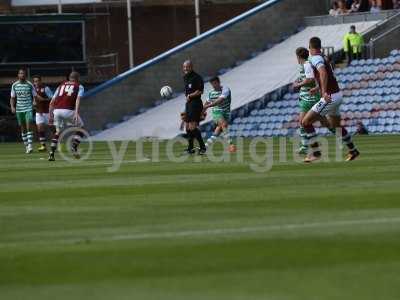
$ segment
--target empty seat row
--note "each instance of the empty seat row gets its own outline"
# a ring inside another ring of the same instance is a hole
[[[365,60],[353,62],[351,66],[343,70],[336,70],[344,98],[341,108],[343,120],[342,124],[347,126],[352,132],[356,131],[356,124],[360,121],[364,123],[372,133],[387,133],[400,132],[400,51],[396,50],[391,52],[391,56],[385,59]],[[265,104],[264,102],[255,103],[241,108],[234,116],[240,116],[233,119],[230,129],[232,134],[246,137],[291,135],[296,133],[299,125],[298,93],[288,92],[281,97],[277,94],[269,99],[274,99]],[[327,128],[318,128],[319,134],[328,134]],[[214,128],[210,125],[206,129],[210,131]],[[250,106],[255,109],[249,110]]]
[[[387,80],[366,81],[357,81],[345,83],[340,83],[340,87],[343,91],[350,90],[357,90],[359,89],[364,90],[370,88],[374,89],[377,88],[383,88],[387,87],[394,88],[398,88],[400,85],[400,79],[385,79]]]
[[[347,82],[365,80],[373,80],[389,78],[399,78],[400,64],[397,64],[392,66],[388,66],[388,69],[384,71],[370,69],[372,70],[365,70],[358,73],[344,74],[337,74],[336,76],[340,81],[345,83]]]
[[[283,128],[281,129],[272,129],[236,130],[231,130],[230,135],[234,137],[255,137],[262,136],[266,137],[279,136],[297,136],[297,131],[292,128]],[[370,133],[381,134],[394,134],[400,132],[400,124],[396,124],[394,125],[372,125],[368,126],[368,130]],[[318,135],[322,136],[327,135],[331,135],[330,131],[326,128],[322,127],[317,129]],[[357,126],[348,126],[347,128],[349,132],[353,134],[357,132]]]
[[[391,87],[386,88],[382,88],[368,89],[370,90],[365,89],[362,91],[361,89],[357,90],[344,90],[342,94],[346,97],[355,97],[364,95],[365,96],[375,98],[373,95],[382,96],[386,95],[389,96],[395,96],[399,95],[397,87]]]
[[[353,60],[348,68],[342,69],[343,71],[347,72],[351,71],[360,67],[366,66],[383,65],[393,64],[397,62],[400,55],[396,54],[398,55],[389,55],[391,56],[385,58],[367,59]]]

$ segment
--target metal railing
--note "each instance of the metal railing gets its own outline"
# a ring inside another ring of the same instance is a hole
[[[369,52],[370,55],[368,56],[371,58],[375,58],[376,48],[376,43],[380,40],[395,32],[400,29],[400,24],[397,24],[397,25],[380,34],[376,36],[371,38],[368,44]],[[399,48],[400,46],[400,41],[399,43]]]
[[[332,16],[328,15],[318,16],[305,17],[304,20],[306,26],[316,26],[327,25],[340,24],[360,22],[375,21],[383,20],[387,19],[396,14],[400,12],[400,10],[385,10],[378,13],[362,12],[364,13],[353,13],[346,15]]]

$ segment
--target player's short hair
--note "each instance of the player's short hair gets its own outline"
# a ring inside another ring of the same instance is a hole
[[[216,82],[214,81],[220,82],[220,78],[217,76],[215,76],[211,78],[210,81],[211,82]]]
[[[309,42],[310,48],[315,49],[321,49],[322,47],[321,39],[318,37],[312,37]]]
[[[39,75],[34,75],[33,74],[32,79],[37,79],[41,80],[43,78]]]
[[[300,58],[305,59],[303,60],[307,60],[309,56],[309,52],[306,48],[302,47],[300,47],[296,49],[296,55]]]
[[[76,71],[72,71],[69,76],[69,77],[70,80],[74,80],[78,81],[80,77],[80,74]]]

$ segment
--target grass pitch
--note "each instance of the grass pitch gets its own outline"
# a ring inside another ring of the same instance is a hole
[[[195,157],[184,163],[170,163],[161,150],[160,162],[137,161],[132,143],[119,171],[109,172],[111,157],[107,144],[97,143],[89,160],[73,163],[60,160],[50,164],[43,154],[24,155],[21,144],[0,144],[0,300],[68,299],[213,300],[259,299],[284,300],[399,300],[400,293],[400,136],[368,136],[355,139],[362,153],[359,160],[349,163],[333,161],[309,165],[293,162],[289,155],[288,162],[275,162],[270,172],[256,173],[249,166],[249,154],[245,150],[243,162],[238,161],[214,163],[203,157],[199,163]],[[148,145],[144,149],[148,158],[152,152]]]

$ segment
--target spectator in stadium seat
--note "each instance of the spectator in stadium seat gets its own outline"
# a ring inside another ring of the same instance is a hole
[[[338,3],[338,14],[340,15],[344,15],[349,14],[349,10],[347,9],[345,0],[340,0]]]
[[[381,8],[384,10],[389,10],[394,8],[394,1],[392,0],[381,0]]]
[[[360,5],[359,12],[366,12],[370,11],[370,4],[369,0],[360,0]]]
[[[393,8],[396,9],[400,9],[400,0],[393,0]]]
[[[360,4],[360,0],[354,0],[354,1],[351,6],[351,9],[350,9],[352,13],[354,13],[359,12],[361,3]]]
[[[347,0],[345,1],[346,5],[346,7],[349,11],[350,10],[352,5],[354,1],[355,0]]]
[[[372,13],[377,13],[381,11],[381,7],[378,4],[376,0],[372,0],[371,2],[371,6],[370,11]]]
[[[337,16],[339,13],[338,9],[338,5],[337,1],[334,1],[332,4],[332,8],[330,9],[329,14],[331,16]]]
[[[362,49],[363,44],[364,46],[364,40],[362,36],[362,35],[357,32],[356,33],[356,28],[353,24],[350,28],[350,32],[345,35],[343,39],[343,44],[344,50],[347,55],[348,60],[348,64],[350,64],[353,59],[361,59]]]

